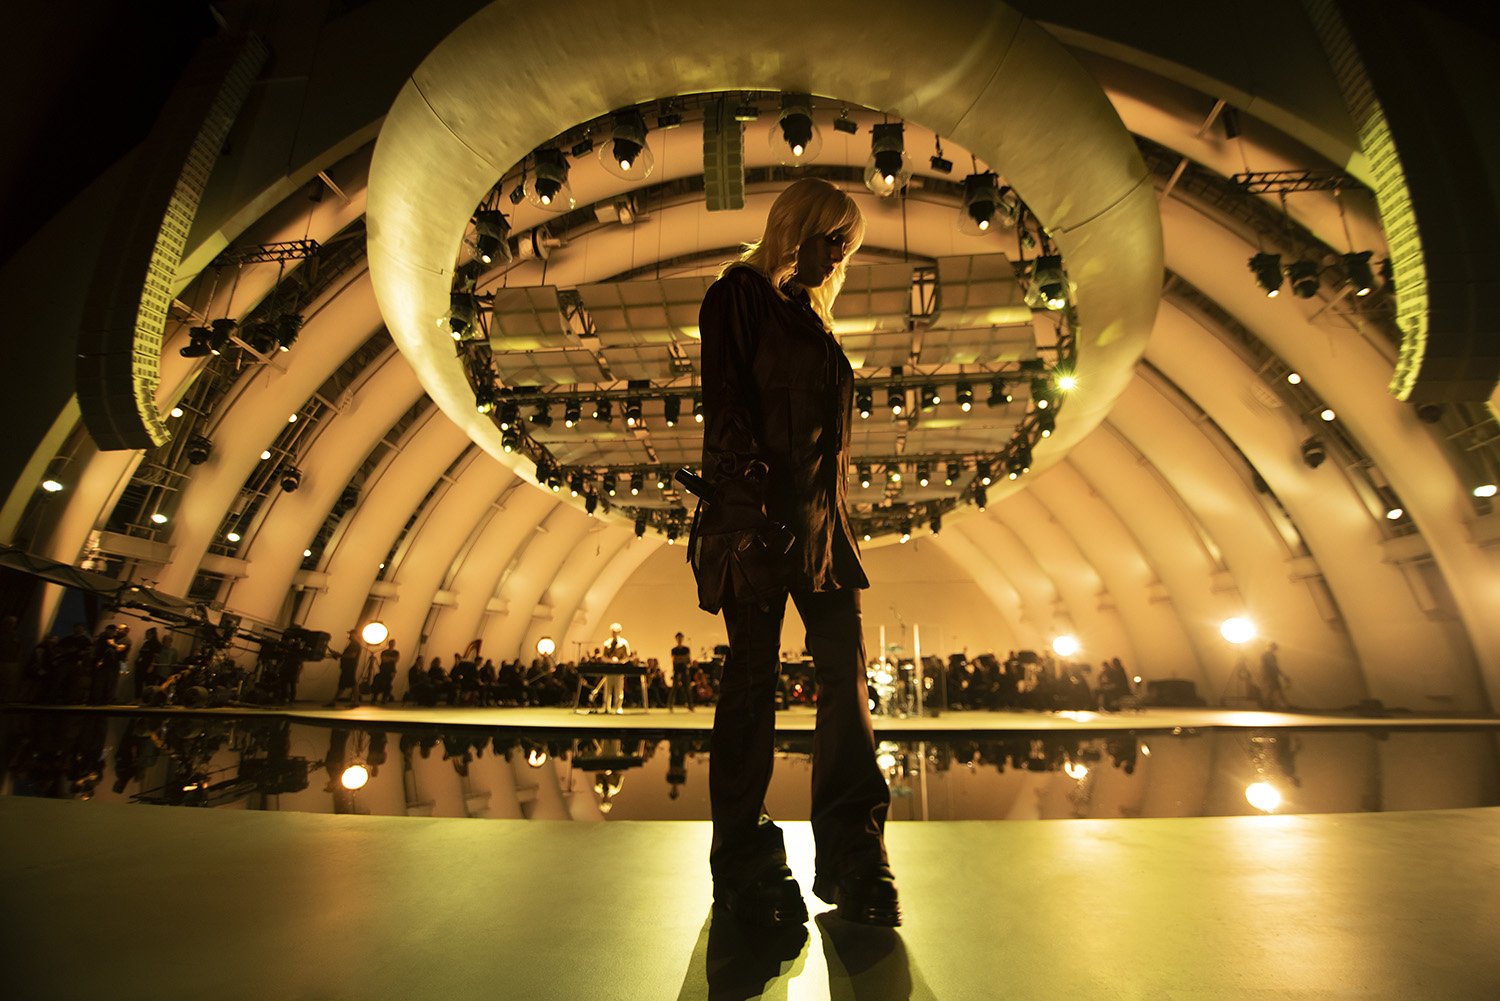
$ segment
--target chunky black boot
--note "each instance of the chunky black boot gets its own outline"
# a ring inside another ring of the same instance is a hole
[[[716,882],[714,889],[714,903],[717,908],[736,917],[747,924],[769,927],[805,923],[809,918],[798,884],[787,866],[781,865],[764,871],[747,883],[735,885]]]
[[[835,906],[840,917],[855,923],[895,928],[901,924],[899,901],[893,876],[888,867],[883,865],[876,868],[851,872],[837,879],[821,876],[814,879],[813,892],[820,899]]]

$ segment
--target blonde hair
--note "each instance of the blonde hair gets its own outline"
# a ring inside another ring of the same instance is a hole
[[[764,275],[783,298],[782,286],[795,272],[798,250],[804,241],[813,235],[837,233],[844,237],[844,258],[838,262],[829,278],[819,287],[807,289],[813,308],[828,329],[832,329],[832,307],[845,281],[847,261],[862,244],[866,228],[864,219],[854,199],[826,180],[810,177],[796,180],[780,193],[769,210],[764,234],[758,242],[747,245],[739,260],[725,267],[724,272],[737,264],[749,265]]]

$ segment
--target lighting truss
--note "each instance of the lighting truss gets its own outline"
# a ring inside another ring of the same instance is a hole
[[[210,267],[218,268],[265,263],[278,263],[302,260],[316,256],[322,248],[316,239],[303,239],[260,245],[226,248],[210,263]]]
[[[1283,194],[1310,191],[1338,190],[1356,185],[1354,179],[1345,172],[1331,170],[1288,170],[1280,171],[1244,172],[1233,175],[1232,180],[1249,194]]]

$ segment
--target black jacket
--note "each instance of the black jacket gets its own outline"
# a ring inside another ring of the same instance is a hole
[[[827,590],[869,587],[845,510],[854,373],[839,346],[802,293],[791,300],[780,297],[760,272],[744,265],[733,267],[709,288],[700,311],[704,421],[703,476],[710,486],[710,501],[699,504],[687,554],[698,580],[699,606],[713,613],[735,597],[765,601],[782,590]],[[785,556],[762,543],[767,522],[785,526],[796,538]]]

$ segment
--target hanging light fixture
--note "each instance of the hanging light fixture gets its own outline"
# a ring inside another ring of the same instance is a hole
[[[1277,296],[1284,281],[1280,255],[1262,252],[1249,259],[1249,266],[1258,283],[1268,298]]]
[[[969,174],[963,181],[963,201],[959,216],[958,225],[961,232],[973,236],[983,236],[997,228],[995,224],[997,209],[1000,201],[997,175],[991,172]]]
[[[1291,283],[1293,292],[1297,297],[1306,299],[1311,298],[1317,294],[1320,282],[1319,267],[1314,261],[1303,259],[1292,263],[1287,270]]]
[[[955,397],[960,410],[966,413],[970,412],[973,406],[974,396],[972,384],[966,381],[957,383]]]
[[[904,152],[904,129],[902,123],[887,123],[873,125],[871,156],[864,171],[864,183],[871,192],[882,197],[890,197],[908,182],[911,172],[910,163]]]
[[[781,100],[781,111],[769,134],[769,141],[773,154],[782,165],[798,166],[815,160],[821,150],[822,140],[821,133],[812,119],[810,94],[783,94]]]
[[[1062,266],[1062,259],[1059,255],[1048,254],[1037,257],[1032,266],[1030,284],[1025,297],[1028,305],[1034,308],[1045,308],[1051,310],[1062,310],[1067,304],[1068,287],[1067,279]]]
[[[680,418],[681,398],[674,396],[665,397],[663,404],[665,425],[670,428],[676,426]]]
[[[605,170],[615,177],[631,181],[641,181],[649,177],[654,167],[654,155],[646,143],[646,124],[639,111],[631,110],[618,113],[614,116],[613,134],[610,142],[598,144],[597,154]]]
[[[873,408],[873,395],[871,390],[867,387],[859,389],[856,393],[856,401],[855,405],[860,417],[867,420],[870,416]]]
[[[491,209],[477,211],[474,218],[476,234],[476,252],[480,261],[487,265],[508,261],[512,255],[507,240],[510,229],[508,221],[501,211]]]
[[[1348,283],[1353,289],[1356,296],[1361,297],[1367,296],[1374,289],[1375,279],[1369,262],[1372,255],[1371,251],[1341,255],[1341,259]]]
[[[566,158],[559,148],[545,147],[535,151],[533,155],[533,174],[525,181],[525,196],[534,206],[553,212],[564,212],[574,208],[575,200],[568,182],[569,168]]]

